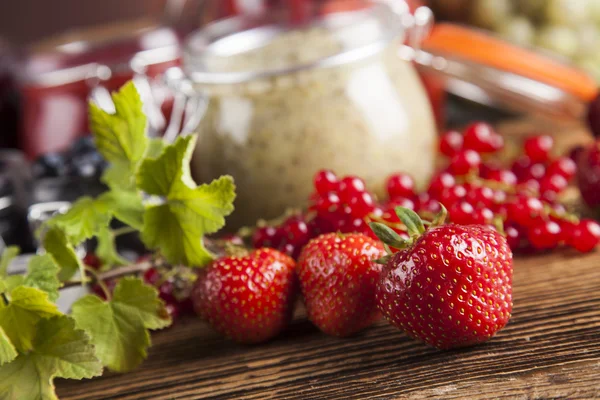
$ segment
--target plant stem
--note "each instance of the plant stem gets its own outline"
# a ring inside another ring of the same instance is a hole
[[[140,273],[145,271],[154,265],[150,262],[146,261],[138,264],[134,264],[114,269],[103,273],[99,273],[93,270],[89,269],[88,270],[94,278],[91,280],[99,284],[103,290],[107,289],[103,282],[106,280]],[[83,282],[80,280],[74,280],[72,281],[68,281],[63,283],[63,288],[67,288],[77,286],[87,282]]]
[[[112,231],[112,234],[116,237],[127,234],[136,232],[138,231],[134,228],[128,226],[124,226],[124,227],[119,228]]]

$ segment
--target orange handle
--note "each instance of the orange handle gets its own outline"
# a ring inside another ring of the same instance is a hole
[[[591,101],[598,93],[598,83],[583,71],[529,50],[508,43],[483,32],[447,23],[440,23],[435,25],[429,37],[424,42],[422,47],[426,50],[457,57],[462,59],[527,77],[561,89],[585,101]]]

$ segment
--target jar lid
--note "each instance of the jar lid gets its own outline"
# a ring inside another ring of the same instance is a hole
[[[308,23],[292,25],[285,9],[271,10],[267,13],[237,16],[217,21],[191,34],[186,41],[184,49],[184,71],[193,83],[206,84],[232,84],[297,72],[308,69],[333,67],[367,58],[379,53],[393,42],[403,40],[404,28],[400,13],[393,12],[388,5],[378,1],[360,2],[361,6],[343,10],[317,10]]]

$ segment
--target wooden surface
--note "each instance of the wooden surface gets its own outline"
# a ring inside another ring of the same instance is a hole
[[[600,398],[600,260],[600,252],[585,256],[565,252],[516,259],[514,278],[514,313],[509,325],[487,344],[467,349],[441,352],[414,341],[383,322],[352,338],[340,339],[329,337],[319,332],[303,318],[297,318],[289,330],[270,343],[253,346],[241,346],[220,338],[199,320],[191,319],[153,336],[154,345],[146,362],[138,371],[123,375],[106,374],[100,378],[82,382],[58,381],[60,399],[199,399],[203,398],[290,399],[315,399],[328,398],[361,399],[373,398],[388,399],[414,398],[469,399],[509,398],[524,399],[580,399]]]
[[[514,313],[509,325],[487,344],[472,348],[441,352],[415,341],[383,322],[350,339],[337,339],[322,334],[300,315],[285,333],[269,343],[255,346],[240,346],[221,338],[195,317],[183,321],[168,330],[154,334],[149,358],[137,371],[124,375],[106,374],[100,378],[80,382],[57,380],[58,392],[62,400],[87,399],[237,399],[442,399],[600,399],[600,251],[583,256],[570,251],[516,258],[514,276]],[[580,130],[564,128],[557,137],[560,148],[567,148],[590,139]],[[533,126],[546,132],[555,132],[557,127],[521,122],[503,127],[504,131],[518,137],[531,132]]]

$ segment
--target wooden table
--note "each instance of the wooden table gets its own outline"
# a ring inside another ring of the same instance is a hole
[[[151,399],[155,400],[216,398],[277,399],[403,399],[483,399],[498,398],[521,399],[600,399],[600,251],[583,256],[570,251],[516,258],[514,277],[514,313],[509,325],[489,343],[473,348],[441,352],[415,341],[383,322],[350,339],[337,339],[322,334],[303,317],[301,311],[288,331],[269,343],[255,346],[241,346],[221,338],[199,320],[190,318],[165,331],[153,335],[154,344],[147,360],[137,371],[123,375],[106,373],[103,377],[87,381],[57,381],[60,399]],[[516,136],[530,132],[533,126],[548,132],[556,131],[555,127],[528,122],[506,125],[505,130]],[[560,147],[567,148],[574,143],[590,140],[583,132],[567,131],[557,137]]]
[[[600,253],[583,256],[569,252],[516,259],[514,277],[514,313],[509,325],[489,343],[473,348],[441,352],[419,343],[383,322],[350,339],[338,339],[322,334],[302,317],[297,318],[288,331],[270,343],[253,346],[241,346],[220,338],[199,320],[189,319],[153,336],[154,345],[147,360],[138,371],[123,375],[108,374],[90,381],[58,381],[60,399],[199,399],[203,398],[290,399],[315,399],[328,398],[361,399],[373,398],[390,399],[404,398],[477,399],[501,398],[546,399],[600,398]]]

